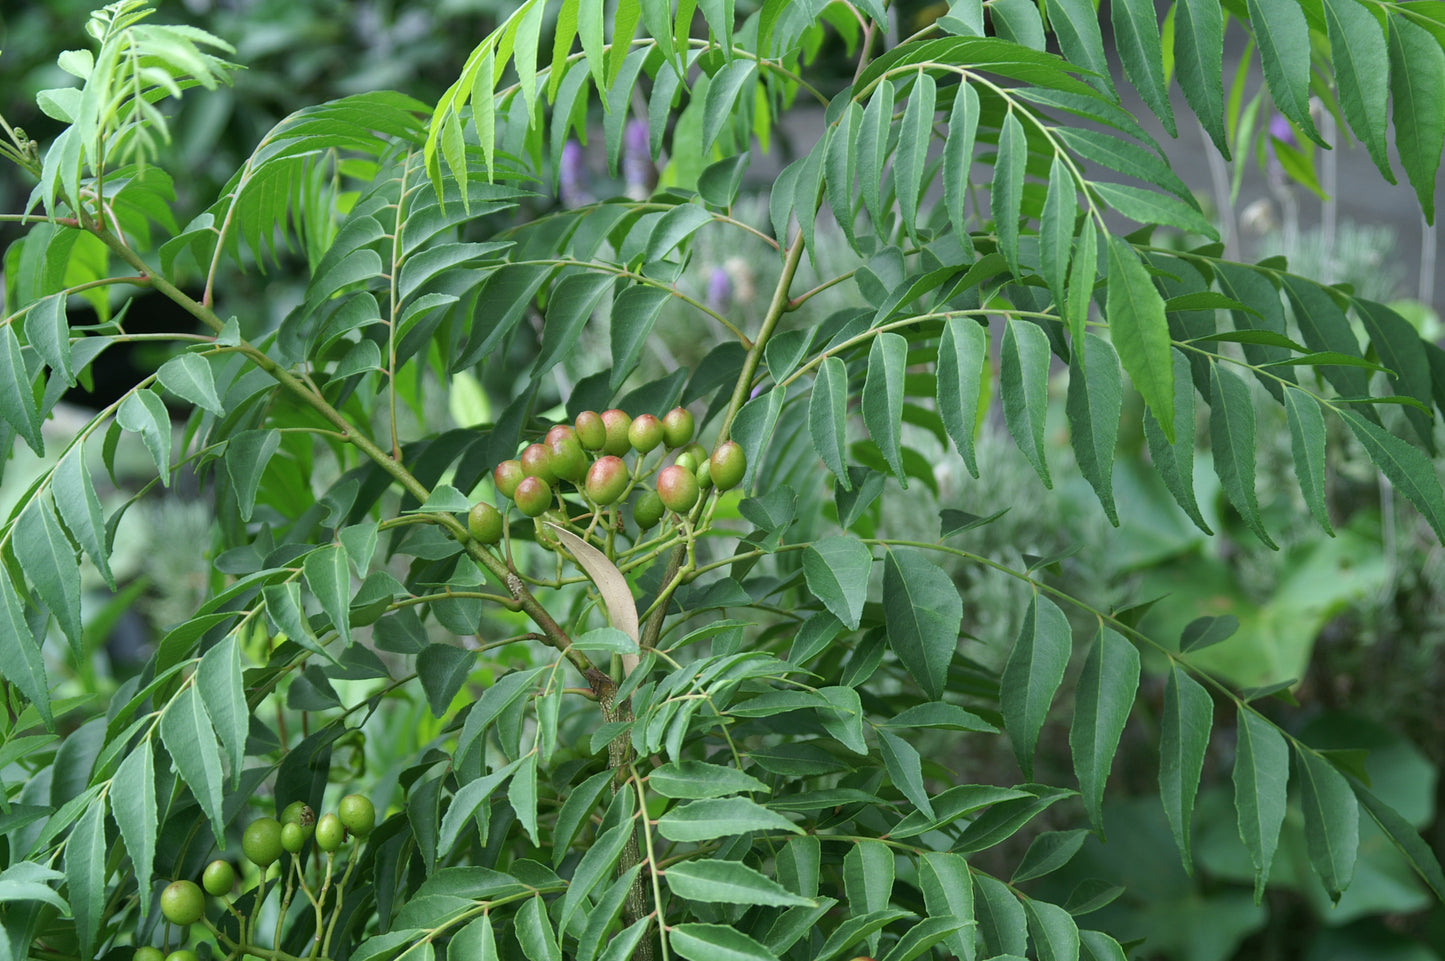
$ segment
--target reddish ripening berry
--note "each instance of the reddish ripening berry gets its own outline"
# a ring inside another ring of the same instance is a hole
[[[342,798],[338,807],[338,816],[344,827],[354,836],[365,838],[371,833],[375,825],[376,813],[373,803],[363,795],[351,794]]]
[[[494,482],[498,492],[509,499],[513,498],[517,486],[526,474],[525,470],[519,460],[509,459],[498,464],[493,473]]]
[[[662,442],[664,434],[662,422],[655,416],[651,414],[643,414],[633,420],[628,432],[630,446],[640,454],[646,454],[654,449]]]
[[[213,860],[205,869],[202,878],[202,885],[206,892],[217,897],[228,894],[234,886],[236,875],[233,867],[227,860]]]
[[[528,476],[540,478],[548,485],[554,483],[557,478],[551,466],[552,453],[549,447],[540,443],[533,443],[523,450],[520,460],[524,473]]]
[[[746,456],[741,446],[734,441],[729,440],[720,445],[713,453],[710,459],[710,474],[713,482],[719,490],[729,490],[741,482],[746,472],[747,464]]]
[[[625,463],[618,456],[606,455],[596,461],[587,473],[585,489],[588,496],[596,503],[603,506],[614,504],[624,495],[629,479],[629,473]]]
[[[543,442],[550,446],[554,445],[563,438],[567,438],[578,441],[580,447],[580,440],[577,436],[575,429],[569,425],[559,424],[549,429],[544,438]]]
[[[525,516],[536,517],[544,513],[553,503],[553,494],[550,486],[539,477],[529,476],[518,485],[514,497],[515,503]]]
[[[602,449],[605,453],[620,457],[625,456],[632,447],[628,435],[632,420],[629,414],[619,409],[610,409],[599,415],[605,427],[606,439]]]
[[[633,517],[640,530],[646,531],[656,525],[665,513],[666,507],[656,492],[652,491],[644,491],[634,503],[633,510]]]
[[[566,436],[559,436],[556,440],[548,442],[547,447],[551,454],[550,461],[551,470],[558,478],[574,482],[580,482],[586,474],[589,464],[588,459],[576,437]]]
[[[492,505],[485,502],[477,502],[469,511],[467,523],[468,532],[473,539],[482,544],[491,545],[500,542],[503,530],[503,519],[501,513]]]
[[[585,450],[593,451],[602,449],[607,439],[607,430],[600,415],[596,411],[587,410],[578,414],[575,420],[575,430],[579,441]]]
[[[682,447],[692,440],[695,428],[694,418],[690,411],[681,407],[676,407],[670,411],[663,417],[662,422],[666,446],[670,449]]]
[[[162,913],[167,920],[179,926],[188,926],[200,920],[203,915],[205,901],[201,889],[194,883],[188,880],[178,880],[168,885],[162,892],[160,901]]]
[[[677,513],[684,513],[690,510],[698,501],[700,490],[694,471],[677,463],[662,470],[658,475],[657,484],[658,495],[666,507]]]

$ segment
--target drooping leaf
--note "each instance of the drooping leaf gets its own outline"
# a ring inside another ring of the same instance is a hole
[[[1326,469],[1325,432],[1324,420],[1318,404],[1301,390],[1286,385],[1283,396],[1291,438],[1291,446],[1295,470],[1304,498],[1316,520],[1326,532],[1332,533],[1325,500]]]
[[[1398,813],[1374,794],[1359,780],[1351,778],[1349,783],[1359,801],[1389,838],[1391,842],[1438,897],[1445,897],[1445,872],[1432,849],[1421,837],[1418,831]]]
[[[870,549],[857,538],[849,536],[834,536],[819,540],[805,550],[803,557],[803,568],[810,591],[841,621],[850,629],[857,629],[866,599],[873,560]]]
[[[1392,434],[1353,411],[1341,407],[1336,410],[1366,451],[1372,461],[1386,476],[1419,510],[1439,538],[1445,541],[1445,497],[1430,459],[1416,446]]]
[[[1436,177],[1445,143],[1445,115],[1438,106],[1445,101],[1445,50],[1427,30],[1403,16],[1390,15],[1388,32],[1390,87],[1397,148],[1401,162],[1425,212],[1426,222],[1434,224],[1434,192]]]
[[[1160,789],[1165,811],[1175,840],[1181,852],[1186,871],[1192,874],[1191,821],[1212,723],[1213,705],[1209,694],[1181,667],[1175,665],[1170,668],[1166,689],[1160,739]]]
[[[34,704],[48,731],[53,729],[54,720],[50,704],[49,683],[40,643],[25,618],[26,608],[14,586],[7,571],[0,570],[0,604],[3,608],[0,618],[7,640],[0,647],[0,674],[17,687],[27,700]]]
[[[562,961],[562,953],[548,916],[546,904],[541,895],[537,894],[525,902],[517,914],[515,932],[524,955],[531,961]]]
[[[1253,532],[1269,547],[1277,548],[1261,523],[1255,485],[1256,450],[1255,446],[1256,420],[1255,410],[1248,386],[1243,380],[1217,363],[1210,365],[1211,399],[1210,433],[1215,457],[1215,466],[1227,496]]]
[[[668,887],[679,897],[702,902],[777,906],[812,905],[811,899],[798,896],[755,869],[736,861],[716,860],[688,860],[667,868],[666,878]]]
[[[1323,0],[1322,5],[1330,43],[1332,73],[1339,90],[1340,105],[1347,121],[1357,137],[1364,143],[1377,167],[1388,182],[1396,183],[1389,161],[1386,143],[1389,55],[1383,22],[1356,0]]]
[[[1029,321],[1009,318],[1005,329],[1001,351],[1000,380],[1006,424],[1018,447],[1034,468],[1045,486],[1052,489],[1052,482],[1045,457],[1045,421],[1048,404],[1048,377],[1051,355],[1047,336],[1041,327]]]
[[[202,810],[207,816],[218,836],[223,829],[222,798],[223,782],[215,736],[196,688],[188,685],[168,704],[162,714],[159,727],[161,738],[181,777],[191,789]]]
[[[1109,343],[1091,334],[1086,334],[1083,343],[1075,342],[1071,358],[1066,410],[1070,427],[1070,437],[1079,469],[1094,489],[1111,523],[1118,524],[1113,492],[1112,474],[1122,405],[1122,380],[1117,356]]]
[[[44,443],[40,429],[41,419],[39,409],[31,388],[32,380],[19,341],[12,324],[0,325],[0,415],[26,442],[37,455],[43,455]]]
[[[1092,0],[1047,0],[1046,7],[1050,26],[1068,63],[1094,72],[1085,79],[1111,98],[1114,93],[1109,61],[1105,51],[1099,14]]]
[[[104,799],[98,799],[95,803],[89,804],[74,825],[66,841],[64,862],[71,910],[75,920],[75,930],[80,943],[80,954],[94,957],[94,947],[104,915],[107,866],[107,850],[104,822],[106,806]]]
[[[928,818],[936,817],[923,779],[921,756],[915,748],[902,738],[879,728],[878,733],[879,749],[890,777],[894,784],[913,805],[915,809]]]
[[[307,554],[303,562],[303,572],[307,585],[320,603],[325,613],[331,617],[333,626],[348,647],[351,642],[350,621],[351,577],[347,552],[342,545],[326,545]]]
[[[1306,844],[1311,863],[1332,900],[1337,903],[1353,877],[1359,846],[1359,810],[1356,798],[1344,776],[1324,758],[1310,749],[1297,745],[1295,754],[1305,826]]]
[[[809,430],[814,449],[845,490],[852,490],[846,466],[847,441],[846,436],[847,373],[846,366],[840,358],[830,355],[820,364],[809,404]]]
[[[777,956],[753,938],[731,926],[697,922],[687,922],[670,927],[667,940],[673,951],[688,961],[778,961]]]
[[[1283,737],[1275,726],[1250,709],[1241,709],[1236,732],[1236,751],[1233,776],[1239,832],[1255,868],[1255,901],[1260,904],[1268,877],[1286,810],[1289,752]]]
[[[183,353],[166,361],[157,372],[157,377],[162,386],[177,396],[219,416],[223,414],[225,410],[217,393],[214,377],[210,364],[200,355],[192,353]]]
[[[1026,952],[1028,928],[1025,910],[1012,890],[1000,881],[980,872],[973,875],[976,891],[975,912],[985,953],[995,959],[1002,954],[1022,958]]]
[[[1080,934],[1072,916],[1060,906],[1038,899],[1030,899],[1024,903],[1033,942],[1040,961],[1078,961],[1080,954]]]
[[[907,339],[897,333],[885,332],[875,336],[869,355],[867,375],[862,394],[862,408],[864,421],[874,442],[878,445],[893,472],[906,490],[907,482],[902,463],[901,442],[904,384],[908,345]]]
[[[926,851],[919,857],[918,880],[922,890],[927,911],[930,917],[972,921],[974,912],[974,894],[971,873],[966,859],[959,855],[945,852]],[[965,930],[947,936],[947,944],[958,958],[970,957],[974,939],[972,931]]]
[[[77,660],[85,656],[82,649],[81,584],[78,558],[49,501],[40,496],[27,503],[15,522],[11,535],[14,554],[40,597],[49,608],[67,638],[71,651]]]
[[[998,248],[1015,277],[1021,276],[1019,252],[1019,228],[1028,150],[1026,135],[1021,122],[1011,108],[1006,115],[1000,131],[997,156],[991,190],[991,207],[998,239]]]
[[[961,237],[968,235],[965,207],[980,113],[978,92],[965,80],[961,80],[956,91],[948,123],[948,136],[944,143],[942,172],[944,200],[950,223],[955,234]]]
[[[942,694],[957,641],[963,613],[962,601],[951,579],[921,553],[908,549],[888,550],[885,556],[883,602],[888,628],[889,644],[915,680],[931,698],[938,699]]]
[[[1066,616],[1052,601],[1035,592],[1000,679],[1000,707],[1019,763],[1027,780],[1032,780],[1033,758],[1039,735],[1063,676],[1072,650],[1072,635]]]
[[[140,434],[145,446],[155,462],[163,485],[169,487],[170,479],[171,447],[171,428],[169,416],[159,396],[149,389],[142,389],[129,394],[122,402],[116,414],[116,423],[125,430]]]
[[[1102,625],[1079,676],[1070,740],[1074,768],[1080,784],[1080,792],[1094,828],[1102,834],[1102,804],[1104,788],[1121,735],[1138,689],[1140,662],[1137,650],[1122,636],[1107,626]]]
[[[781,815],[745,798],[719,798],[698,800],[671,809],[659,819],[657,827],[660,834],[669,840],[680,842],[702,841],[754,831],[779,830],[797,834],[802,833],[800,829]]]
[[[1173,497],[1200,530],[1212,534],[1201,513],[1194,494],[1194,461],[1195,389],[1189,373],[1189,362],[1178,349],[1171,351],[1174,367],[1174,425],[1175,441],[1169,441],[1152,413],[1143,418],[1151,459]]]
[[[916,76],[899,129],[899,144],[894,164],[895,188],[903,223],[910,236],[915,236],[920,196],[932,133],[936,99],[936,83],[929,73],[921,69]]]
[[[213,727],[227,752],[231,768],[233,785],[239,784],[250,718],[243,682],[238,637],[234,632],[215,645],[201,658],[196,674],[196,684]]]
[[[1293,0],[1246,0],[1254,37],[1259,50],[1265,79],[1276,106],[1298,129],[1321,146],[1325,146],[1309,115],[1309,87],[1311,64],[1309,27],[1302,7]]]
[[[1078,205],[1076,185],[1062,155],[1056,154],[1052,160],[1046,198],[1040,223],[1039,250],[1041,270],[1056,304],[1062,308],[1066,302],[1068,265],[1072,249]]]
[[[886,78],[880,80],[871,95],[864,111],[858,137],[858,174],[862,197],[871,221],[876,224],[883,223],[881,187],[888,150],[895,93],[894,85]]]
[[[894,852],[883,842],[872,839],[862,839],[855,842],[844,857],[843,878],[851,917],[858,918],[886,910],[894,888],[896,867]],[[876,954],[879,938],[876,932],[868,936],[869,950]]]
[[[1168,96],[1168,84],[1164,64],[1162,45],[1156,10],[1151,0],[1118,0],[1109,4],[1115,44],[1118,48],[1126,75],[1171,136],[1177,136],[1173,111]]]
[[[986,329],[971,318],[951,317],[946,320],[939,347],[936,382],[938,410],[946,429],[974,479],[979,476],[976,460],[974,439],[977,423],[980,390],[988,357],[988,341]]]
[[[1105,311],[1112,340],[1124,368],[1158,422],[1166,439],[1171,443],[1175,441],[1174,390],[1174,369],[1170,355],[1170,336],[1162,298],[1133,247],[1121,237],[1111,236],[1108,243],[1108,267]]]
[[[112,778],[111,799],[111,814],[118,828],[137,878],[152,878],[158,820],[153,749],[151,739],[142,740],[121,762]],[[139,900],[142,915],[149,913],[151,898],[142,896]]]

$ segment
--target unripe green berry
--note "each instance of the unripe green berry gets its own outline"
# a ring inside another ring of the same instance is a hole
[[[248,859],[264,869],[277,860],[282,852],[281,839],[282,828],[279,822],[272,818],[264,817],[255,820],[250,823],[243,834],[242,845],[243,852]]]
[[[617,502],[623,496],[630,478],[626,464],[617,456],[605,455],[594,463],[587,473],[585,489],[588,497],[599,505],[606,506]]]
[[[164,961],[198,961],[198,957],[196,953],[188,949],[178,949],[166,955]]]
[[[537,517],[544,513],[553,503],[553,495],[550,485],[539,477],[529,476],[519,484],[514,495],[514,501],[523,514],[529,517]]]
[[[695,428],[695,422],[692,413],[685,408],[677,407],[667,413],[662,419],[665,443],[670,450],[684,446],[692,439]]]
[[[493,473],[494,482],[498,492],[509,499],[513,498],[517,486],[526,475],[525,469],[519,460],[509,459],[498,464]]]
[[[557,478],[551,467],[552,452],[545,444],[533,443],[523,450],[520,460],[524,473],[528,476],[540,478],[548,485],[553,484]]]
[[[700,490],[705,491],[711,488],[713,484],[710,474],[710,460],[703,459],[698,465],[695,471],[695,475],[699,484]]]
[[[633,508],[633,517],[640,530],[646,531],[656,525],[665,513],[666,507],[655,491],[644,491],[634,503]]]
[[[370,834],[375,826],[376,814],[375,808],[370,799],[358,794],[344,796],[338,805],[338,816],[344,827],[353,835],[364,838]]]
[[[165,961],[165,955],[161,950],[152,946],[141,946],[136,949],[132,956],[133,961]]]
[[[620,457],[625,456],[632,447],[628,435],[632,419],[627,413],[619,409],[609,409],[600,415],[605,428],[606,440],[602,448],[605,453]]]
[[[691,454],[698,463],[707,460],[709,456],[707,449],[697,442],[693,442],[683,446],[683,452]]]
[[[324,852],[333,852],[339,849],[345,838],[345,828],[335,813],[327,812],[317,821],[315,839],[318,848]]]
[[[298,800],[288,804],[281,814],[280,821],[283,825],[290,823],[298,823],[304,828],[314,827],[315,819],[315,813],[306,802]]]
[[[734,441],[729,440],[720,445],[713,453],[710,459],[710,474],[713,482],[719,490],[729,490],[741,482],[746,472],[747,466],[746,456],[741,446]]]
[[[697,503],[700,492],[694,470],[677,464],[662,469],[658,476],[657,483],[658,494],[666,508],[678,513],[686,513]]]
[[[674,463],[690,472],[695,473],[700,463],[694,453],[685,450],[678,453],[674,459]]]
[[[602,449],[607,439],[607,430],[600,415],[596,411],[587,410],[578,414],[575,420],[575,430],[579,441],[585,450],[593,451]]]
[[[214,896],[220,897],[230,893],[235,883],[235,872],[233,866],[227,861],[218,859],[211,862],[204,870],[202,878],[202,885],[206,892]]]
[[[479,543],[489,545],[499,543],[503,530],[503,519],[501,514],[495,507],[485,502],[477,502],[469,511],[467,525],[470,536]]]
[[[653,450],[662,442],[664,434],[662,422],[655,416],[651,414],[642,414],[633,420],[628,432],[630,446],[640,454],[646,454]]]
[[[204,895],[196,884],[188,880],[178,880],[168,885],[162,892],[160,901],[162,913],[167,920],[179,926],[188,926],[200,920],[204,913]]]
[[[588,469],[589,461],[580,444],[574,436],[559,436],[556,440],[547,442],[550,453],[550,466],[554,474],[559,478],[576,483],[582,480]]]
[[[283,850],[291,854],[298,854],[305,845],[309,833],[298,823],[291,822],[282,825],[281,842]]]

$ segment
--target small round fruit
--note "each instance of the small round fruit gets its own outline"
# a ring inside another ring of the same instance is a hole
[[[605,445],[607,438],[607,430],[600,415],[596,411],[587,410],[578,414],[575,420],[574,425],[577,437],[583,448],[590,451],[600,450]]]
[[[133,961],[165,961],[165,955],[161,950],[152,946],[141,946],[136,949],[132,956]]]
[[[330,853],[339,849],[345,838],[345,828],[338,816],[334,813],[328,812],[321,816],[317,823],[315,837],[316,844],[322,851]]]
[[[236,877],[233,866],[226,860],[213,860],[205,869],[202,878],[202,885],[207,893],[219,897],[230,893],[234,886]]]
[[[669,509],[678,513],[686,513],[697,503],[700,492],[696,476],[692,470],[677,464],[665,468],[659,473],[657,481],[657,492],[663,503]]]
[[[719,490],[728,490],[738,485],[742,480],[746,472],[747,464],[745,453],[739,444],[730,440],[720,445],[713,453],[710,459],[710,474],[713,482]]]
[[[625,463],[618,456],[606,455],[596,461],[587,473],[585,489],[588,496],[596,503],[603,506],[614,504],[624,495],[629,479],[629,473]]]
[[[685,450],[678,453],[674,459],[674,463],[690,472],[695,473],[700,463],[694,453]]]
[[[273,818],[263,817],[252,821],[247,827],[243,835],[242,850],[247,858],[264,869],[277,860],[282,852],[281,837],[282,829],[280,823]]]
[[[523,450],[520,460],[525,475],[539,478],[549,485],[555,482],[557,478],[551,467],[551,449],[544,444],[534,443]]]
[[[655,416],[651,414],[642,414],[633,420],[629,428],[628,435],[631,447],[640,454],[646,454],[653,450],[663,441],[664,433],[662,422]]]
[[[692,413],[683,407],[676,407],[670,411],[663,417],[662,422],[665,443],[669,449],[673,449],[684,446],[692,439],[695,428],[695,422]]]
[[[544,513],[553,503],[552,490],[548,483],[538,477],[528,476],[518,486],[514,495],[515,503],[525,516],[536,517]]]
[[[580,440],[577,435],[575,429],[571,426],[563,424],[558,424],[549,429],[544,438],[543,442],[550,446],[555,445],[560,439],[565,438],[576,441],[580,444]]]
[[[204,913],[205,900],[201,890],[195,883],[188,880],[178,880],[168,885],[162,892],[160,901],[162,913],[169,922],[181,926],[188,926],[200,920]]]
[[[291,854],[298,854],[305,845],[308,835],[307,831],[298,823],[290,822],[282,826],[281,843],[283,850]]]
[[[365,838],[371,833],[375,825],[376,813],[374,805],[367,797],[356,794],[344,796],[339,804],[338,815],[341,822],[349,833],[358,837]]]
[[[315,813],[306,802],[298,800],[290,803],[282,812],[279,819],[282,824],[295,823],[302,825],[303,827],[314,826],[315,820]]]
[[[619,409],[609,409],[600,415],[605,428],[606,440],[602,448],[605,453],[620,457],[625,456],[632,446],[628,434],[633,419],[627,413]]]
[[[695,475],[701,490],[705,491],[709,489],[714,485],[710,475],[710,460],[704,459],[698,465],[695,471]]]
[[[489,503],[479,501],[469,511],[467,524],[468,532],[473,539],[482,544],[495,544],[500,541],[503,529],[503,518],[499,511]]]
[[[549,442],[547,446],[550,453],[550,466],[553,472],[558,478],[574,482],[580,482],[586,474],[589,464],[588,458],[575,437],[560,437],[556,440]]]
[[[515,459],[511,459],[501,462],[494,470],[493,475],[496,488],[503,497],[512,498],[518,484],[527,475],[520,461]]]
[[[633,508],[633,516],[640,530],[645,531],[650,529],[660,521],[666,510],[665,506],[655,491],[644,491],[634,503]]]
[[[196,953],[188,949],[178,949],[166,955],[164,961],[198,961],[198,957]]]

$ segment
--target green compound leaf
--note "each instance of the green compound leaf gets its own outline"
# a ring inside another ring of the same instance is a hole
[[[1190,838],[1192,814],[1212,725],[1213,705],[1210,695],[1177,664],[1171,667],[1166,689],[1160,740],[1160,789],[1165,811],[1175,840],[1181,852],[1186,871],[1192,874],[1193,866]]]
[[[1252,710],[1240,710],[1236,736],[1236,752],[1233,776],[1240,837],[1248,850],[1255,869],[1255,903],[1261,902],[1286,811],[1289,753],[1286,741],[1275,726]]]
[[[777,882],[741,862],[721,860],[691,860],[668,867],[665,874],[667,885],[678,897],[706,903],[722,903],[776,906],[812,906],[814,900],[793,894]]]
[[[1105,311],[1113,344],[1127,373],[1161,427],[1167,440],[1172,444],[1176,438],[1174,409],[1174,369],[1170,354],[1170,337],[1163,299],[1133,247],[1120,237],[1112,236],[1108,243],[1108,267]]]
[[[1033,758],[1039,735],[1054,697],[1062,681],[1072,649],[1072,633],[1066,617],[1053,602],[1035,593],[1001,677],[1000,686],[1000,707],[1019,763],[1027,780],[1032,780]]]
[[[1102,803],[1104,789],[1121,735],[1137,693],[1140,671],[1140,657],[1133,645],[1111,628],[1102,626],[1081,672],[1076,689],[1074,715],[1070,733],[1070,746],[1081,795],[1095,830],[1103,834]]]
[[[956,647],[963,614],[962,600],[948,575],[918,552],[906,549],[888,551],[885,556],[883,599],[889,644],[919,685],[933,700],[941,697],[947,678],[948,668]]]
[[[902,466],[901,439],[905,369],[907,362],[908,341],[901,335],[885,331],[875,338],[870,351],[867,374],[862,394],[862,408],[864,420],[870,435],[882,452],[890,468],[905,489],[909,486]]]
[[[846,436],[847,372],[844,362],[835,356],[828,356],[820,365],[813,392],[809,402],[809,430],[814,449],[845,491],[852,489],[846,466],[847,440]]]
[[[866,599],[873,562],[871,550],[855,537],[843,535],[825,538],[808,547],[803,554],[803,568],[809,589],[831,612],[851,630],[857,630]]]
[[[1295,759],[1304,817],[1307,849],[1311,862],[1332,900],[1337,903],[1352,879],[1359,847],[1359,815],[1358,802],[1345,778],[1333,765],[1310,749],[1296,744]]]

